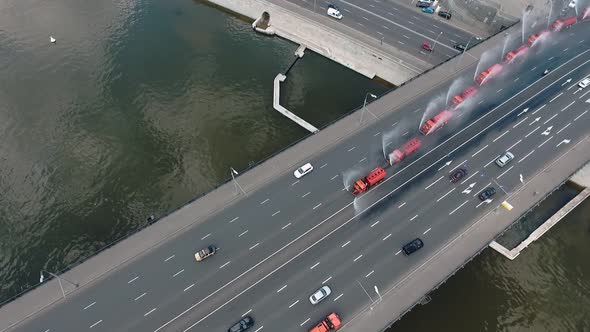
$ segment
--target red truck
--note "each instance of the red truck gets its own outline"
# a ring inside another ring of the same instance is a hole
[[[447,110],[443,110],[443,111],[436,115],[432,118],[426,121],[421,127],[419,131],[424,135],[428,135],[432,130],[435,130],[441,127],[447,123],[452,117],[452,113],[451,112]]]
[[[382,181],[386,175],[386,171],[382,167],[378,167],[372,171],[364,178],[357,180],[353,185],[353,195],[357,195],[366,191],[371,187]]]
[[[335,313],[331,313],[314,327],[308,332],[324,332],[335,331],[339,329],[342,325],[342,322],[339,316]]]
[[[577,19],[576,16],[571,16],[561,19],[557,19],[551,26],[551,30],[555,32],[555,31],[559,31],[565,28],[570,28],[573,24],[577,23]]]
[[[389,156],[389,162],[391,166],[395,163],[398,163],[417,150],[421,146],[421,142],[418,138],[414,138],[409,141],[405,143],[402,147],[393,151]]]
[[[490,79],[496,76],[500,73],[502,72],[503,68],[500,64],[494,64],[494,65],[490,67],[486,70],[481,73],[480,74],[476,79],[476,81],[480,86],[487,82]]]
[[[474,86],[469,86],[460,94],[453,97],[451,101],[452,105],[456,107],[457,106],[462,103],[466,99],[476,95],[478,91]]]
[[[531,48],[535,42],[540,38],[549,35],[551,32],[548,30],[544,30],[539,33],[531,35],[528,39],[528,43]]]
[[[512,51],[508,52],[504,58],[504,62],[507,63],[513,62],[527,53],[529,48],[527,45],[522,45],[516,49]]]

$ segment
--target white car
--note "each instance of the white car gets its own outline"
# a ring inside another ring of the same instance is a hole
[[[327,15],[339,20],[343,18],[343,16],[341,13],[338,8],[333,5],[329,5],[327,11]]]
[[[314,293],[309,297],[310,302],[314,305],[318,303],[323,300],[331,294],[331,289],[327,286],[323,286]]]
[[[305,164],[294,171],[294,176],[298,179],[309,173],[313,170],[313,166],[309,163],[307,163]]]
[[[506,152],[505,154],[498,158],[495,162],[499,167],[503,167],[507,164],[514,159],[514,155],[510,152]]]
[[[571,0],[568,5],[569,8],[575,8],[576,4],[576,0]]]
[[[583,79],[583,80],[579,82],[578,86],[581,88],[585,88],[589,86],[590,86],[590,77],[587,77]]]

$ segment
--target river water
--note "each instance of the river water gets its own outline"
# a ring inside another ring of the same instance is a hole
[[[248,23],[197,2],[186,0],[91,1],[55,0],[4,0],[0,5],[0,220],[0,303],[37,283],[40,269],[58,272],[102,247],[144,226],[148,215],[163,215],[228,178],[230,165],[240,171],[307,135],[305,131],[272,110],[272,82],[275,75],[290,66],[296,46],[284,40],[254,34]],[[485,252],[434,293],[432,303],[414,310],[396,324],[396,331],[414,330],[505,331],[583,331],[588,329],[589,260],[584,255],[590,251],[588,216],[590,206],[588,202],[512,263],[492,252]],[[325,126],[361,104],[366,92],[381,94],[386,88],[310,52],[289,72],[283,104],[319,128]],[[48,43],[50,34],[58,40],[55,44]]]

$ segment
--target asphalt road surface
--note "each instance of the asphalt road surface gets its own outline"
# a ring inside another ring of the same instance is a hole
[[[326,16],[328,4],[336,4],[344,17],[338,22],[388,44],[431,64],[437,64],[461,52],[454,49],[453,45],[460,43],[473,45],[476,41],[475,36],[446,22],[434,19],[432,14],[425,14],[417,7],[412,8],[382,0],[339,0],[335,1],[315,0],[288,0],[302,8],[309,14],[315,12]],[[432,53],[424,51],[421,47],[422,41],[426,41],[435,46]],[[268,0],[279,5],[286,0]]]
[[[346,322],[368,303],[380,301],[375,289],[387,289],[433,255],[441,246],[493,206],[475,197],[484,187],[494,186],[498,193],[492,199],[496,202],[520,185],[520,175],[524,179],[533,174],[570,144],[574,144],[589,132],[590,88],[578,89],[577,82],[590,74],[590,39],[582,39],[590,30],[587,21],[534,46],[523,63],[508,65],[502,74],[484,85],[476,96],[454,111],[455,117],[445,126],[427,136],[420,135],[417,130],[426,109],[442,110],[449,86],[459,92],[473,81],[474,67],[458,72],[454,81],[414,100],[401,110],[382,119],[310,161],[316,169],[299,181],[287,174],[203,223],[192,228],[124,266],[14,329],[18,331],[224,331],[244,315],[252,315],[256,322],[251,331],[305,331],[330,312],[337,311]],[[343,187],[378,165],[385,166],[383,151],[389,152],[412,137],[418,137],[424,142],[419,151],[399,164],[389,168],[386,180],[355,200]],[[423,238],[426,247],[408,258],[400,253],[401,245],[416,237]],[[211,243],[221,248],[217,254],[200,263],[195,261],[193,252]],[[329,285],[333,293],[315,307],[309,303],[308,296],[322,285]],[[467,168],[468,176],[458,184],[450,184],[448,173],[459,166]],[[504,168],[496,167],[494,160],[509,149],[516,158]],[[551,68],[549,75],[541,76],[545,68]],[[497,56],[491,53],[487,62]],[[438,97],[444,102],[435,104]]]

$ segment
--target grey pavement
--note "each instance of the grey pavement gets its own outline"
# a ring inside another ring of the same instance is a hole
[[[378,118],[359,126],[359,113],[336,123],[238,178],[249,197],[235,201],[232,184],[219,187],[214,201],[208,201],[206,196],[115,247],[85,264],[63,275],[84,285],[66,300],[39,314],[16,330],[76,330],[93,329],[113,331],[222,330],[243,314],[252,314],[258,322],[255,329],[290,330],[311,325],[325,313],[337,309],[347,321],[375,299],[366,290],[378,284],[385,292],[393,282],[414,269],[477,216],[486,213],[493,205],[481,205],[470,194],[463,204],[463,194],[449,185],[444,164],[453,152],[454,166],[465,164],[477,179],[475,194],[490,181],[500,181],[509,192],[519,183],[515,174],[520,169],[528,179],[551,158],[566,148],[556,145],[566,134],[575,145],[588,130],[584,123],[584,102],[563,81],[570,78],[575,81],[588,72],[587,44],[571,40],[554,40],[530,55],[531,64],[552,55],[547,63],[556,69],[541,79],[542,68],[523,66],[484,87],[471,107],[457,113],[458,121],[423,139],[422,151],[400,165],[387,169],[394,172],[386,181],[355,201],[343,188],[343,177],[356,178],[348,169],[358,167],[362,173],[383,161],[382,140],[395,146],[415,135],[423,112],[434,96],[445,94],[450,78],[473,76],[473,58],[466,56],[446,64],[394,91],[369,105],[369,110]],[[10,324],[28,312],[24,308],[46,297],[55,301],[60,296],[55,284],[45,286],[2,308],[0,322]],[[428,239],[428,247],[409,260],[392,251],[410,238],[421,234]],[[307,295],[324,281],[334,287],[334,294],[315,310],[307,303]],[[88,286],[79,271],[105,268],[119,263],[116,272],[103,276]],[[489,165],[498,154],[511,148],[518,154],[512,166],[503,170]],[[209,243],[217,244],[222,249],[214,256],[198,265],[192,257],[194,251]],[[316,170],[298,182],[289,174],[296,166],[308,159],[314,163]],[[156,247],[146,252],[154,243],[143,243],[141,235],[150,235],[153,230],[160,231]],[[555,127],[549,137],[542,133],[541,124]],[[530,114],[515,114],[525,106],[531,109]],[[486,48],[478,45],[473,51],[481,54]],[[481,113],[466,112],[473,107]],[[187,231],[178,232],[182,223]]]

